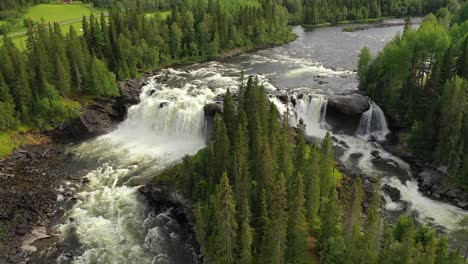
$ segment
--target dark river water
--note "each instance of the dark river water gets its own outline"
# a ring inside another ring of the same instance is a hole
[[[272,95],[271,99],[280,112],[291,111],[291,125],[303,118],[307,126],[307,135],[322,138],[329,129],[325,121],[327,97],[334,94],[349,94],[356,90],[357,84],[355,72],[357,57],[362,47],[367,46],[374,55],[397,33],[403,30],[401,26],[394,26],[347,33],[340,27],[327,27],[305,32],[300,26],[293,29],[298,36],[296,41],[282,46],[245,54],[220,61],[192,65],[176,69],[166,69],[155,75],[141,91],[141,103],[130,108],[127,119],[113,132],[71,148],[77,160],[95,160],[96,168],[85,175],[91,182],[76,195],[77,202],[68,211],[62,223],[55,228],[60,235],[55,243],[41,253],[44,263],[104,263],[121,264],[192,263],[196,261],[195,251],[169,208],[158,212],[152,211],[135,186],[154,176],[160,171],[177,162],[186,154],[193,154],[206,145],[204,105],[213,102],[229,88],[235,91],[239,84],[241,73],[256,75]],[[384,150],[378,142],[370,142],[365,132],[356,134],[333,134],[337,141],[342,143],[343,152],[340,157],[343,163],[370,177],[381,175],[383,182],[400,190],[402,202],[393,202],[386,196],[386,210],[394,215],[405,213],[411,214],[420,222],[426,223],[444,230],[450,230],[467,212],[453,206],[428,199],[421,194],[407,164]],[[388,133],[384,114],[377,105],[373,105],[359,126],[371,126],[373,121],[378,123],[379,130],[371,132],[384,137]],[[285,93],[297,99],[297,105],[288,108],[275,97],[276,93]],[[384,168],[376,165],[375,156],[387,164]],[[362,154],[360,160],[351,158],[355,152]],[[307,94],[299,100],[298,93]]]

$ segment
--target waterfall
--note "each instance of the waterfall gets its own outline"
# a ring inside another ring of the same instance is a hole
[[[225,91],[223,88],[211,89],[206,86],[198,87],[192,83],[180,83],[178,87],[166,84],[160,86],[154,77],[142,90],[139,104],[131,107],[126,120],[114,131],[77,147],[76,151],[83,157],[94,160],[104,160],[100,167],[88,173],[86,177],[90,182],[74,197],[78,200],[67,214],[68,221],[60,227],[64,240],[74,236],[80,245],[79,255],[69,259],[64,255],[60,256],[57,262],[80,264],[99,263],[136,263],[140,264],[163,263],[196,263],[197,259],[196,252],[189,243],[176,219],[171,214],[171,208],[156,214],[151,212],[145,199],[139,195],[138,188],[132,185],[144,183],[147,176],[150,180],[159,171],[188,154],[193,154],[206,145],[204,131],[204,105],[213,101],[216,96]],[[213,82],[221,80],[204,72],[207,77]],[[179,76],[178,72],[170,73]]]
[[[325,120],[327,104],[327,99],[320,95],[307,95],[300,97],[294,95],[291,99],[297,103],[293,104],[295,113],[291,115],[291,119],[290,124],[297,126],[301,117],[306,125],[306,135],[322,138],[326,135],[326,125]]]
[[[375,102],[371,101],[370,103],[370,107],[367,111],[362,114],[358,128],[356,132],[357,135],[364,138],[368,140],[369,139],[374,138],[378,141],[383,141],[387,138],[385,137],[391,132],[389,131],[385,116],[382,110]]]
[[[164,153],[164,158],[174,160],[180,158],[180,153],[187,154],[193,154],[205,145],[204,112],[203,107],[215,98],[216,93],[207,87],[203,88],[198,88],[194,87],[190,84],[185,84],[182,88],[169,87],[157,85],[154,79],[148,85],[144,87],[140,96],[141,102],[137,105],[133,106],[129,110],[127,119],[120,125],[118,129],[104,137],[116,144],[121,146],[133,153],[140,154],[158,156]]]

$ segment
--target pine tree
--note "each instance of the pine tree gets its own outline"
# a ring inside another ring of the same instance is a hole
[[[381,201],[380,180],[374,184],[374,189],[368,209],[367,214],[365,225],[364,243],[362,249],[363,249],[362,256],[362,260],[361,260],[363,264],[371,264],[378,263],[378,259],[381,242],[380,244],[381,236],[381,226],[382,222],[381,213]]]
[[[296,142],[295,153],[294,161],[295,169],[295,173],[304,175],[306,172],[306,160],[305,155],[306,153],[305,135],[305,125],[302,119],[300,119],[299,122],[297,130]]]
[[[362,204],[364,196],[364,192],[362,186],[362,182],[360,178],[357,178],[354,183],[352,193],[350,199],[349,198],[350,203],[347,207],[344,228],[344,236],[347,247],[346,253],[347,257],[346,259],[346,263],[355,263],[357,264],[362,263],[361,256],[362,243],[361,236],[361,226]]]
[[[242,111],[239,116],[240,116],[239,121],[237,132],[235,135],[234,145],[233,162],[233,172],[235,183],[235,190],[236,200],[237,204],[243,205],[244,200],[249,197],[250,191],[250,187],[251,181],[249,173],[249,163],[248,159],[249,155],[248,142],[248,135],[246,129],[247,121],[245,116],[245,112]],[[244,208],[239,208],[239,210],[244,210]]]
[[[311,230],[318,228],[319,224],[319,219],[318,215],[320,206],[320,183],[319,178],[320,168],[319,163],[320,157],[319,150],[315,144],[311,146],[309,165],[305,175],[306,201],[305,206],[306,210],[307,219]]]
[[[334,174],[334,154],[331,137],[328,132],[322,143],[321,150],[321,158],[320,165],[321,163],[320,178],[320,186],[321,196],[327,196],[330,192],[331,187],[335,184]]]
[[[230,264],[235,263],[236,257],[235,253],[237,240],[237,231],[238,225],[236,219],[236,207],[231,186],[229,184],[229,180],[225,172],[216,188],[216,191],[214,196],[212,232],[209,238],[208,253],[211,263],[218,264]]]
[[[276,180],[272,191],[273,195],[270,208],[271,211],[268,223],[266,227],[266,238],[262,242],[263,244],[261,248],[259,263],[284,264],[285,262],[286,237],[287,233],[287,223],[286,204],[287,200],[286,195],[286,181],[282,173]]]
[[[305,201],[304,194],[304,186],[301,173],[300,173],[295,176],[291,186],[293,195],[290,197],[288,210],[289,220],[288,225],[287,240],[286,263],[297,264],[302,264],[306,263],[307,245],[307,222],[305,216],[305,210],[304,205]]]
[[[279,173],[283,173],[286,179],[290,179],[289,178],[292,173],[292,169],[293,167],[291,159],[291,150],[290,137],[289,133],[290,129],[288,121],[288,115],[284,115],[282,120],[280,136],[279,142],[278,163],[278,169]]]
[[[247,197],[243,203],[241,216],[241,220],[239,241],[239,257],[237,263],[251,264],[253,260],[252,254],[253,234],[253,229],[250,222],[251,220],[251,215],[249,203]]]
[[[214,181],[214,183],[217,183],[223,174],[228,171],[230,156],[230,144],[225,124],[220,116],[216,114],[214,121],[214,127],[212,147],[213,151],[212,156],[209,163],[210,168],[213,173],[211,177]]]
[[[234,103],[230,89],[228,87],[226,94],[224,98],[223,109],[223,118],[228,134],[229,138],[233,143],[234,141],[234,137],[236,130],[236,112]]]

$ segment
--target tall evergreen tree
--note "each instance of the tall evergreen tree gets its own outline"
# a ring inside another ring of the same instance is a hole
[[[306,263],[307,245],[307,227],[308,225],[305,216],[305,209],[304,205],[305,203],[303,178],[300,173],[293,177],[294,179],[291,186],[293,195],[290,197],[288,211],[289,220],[288,223],[287,240],[286,263],[297,264],[302,264]]]
[[[236,219],[236,207],[231,186],[230,186],[228,177],[226,173],[224,173],[218,185],[217,185],[214,197],[213,212],[213,230],[209,238],[208,252],[211,262],[217,264],[226,264],[235,263],[236,257],[237,229],[238,225]]]

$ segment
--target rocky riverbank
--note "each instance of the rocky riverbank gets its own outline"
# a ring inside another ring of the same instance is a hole
[[[66,151],[68,144],[72,144],[104,134],[114,129],[125,117],[127,108],[133,104],[139,103],[140,88],[145,84],[146,76],[119,84],[123,96],[113,99],[97,99],[83,109],[85,113],[80,117],[67,124],[59,125],[56,129],[42,133],[46,143],[33,146],[24,146],[14,151],[12,155],[0,160],[0,263],[23,263],[28,261],[29,254],[37,250],[37,245],[43,241],[55,237],[55,231],[50,228],[58,222],[68,208],[74,201],[74,195],[86,180],[87,167],[81,162],[77,163],[71,154]]]
[[[436,167],[429,163],[424,162],[415,158],[408,150],[407,146],[402,142],[400,134],[398,131],[394,131],[394,135],[391,141],[382,144],[385,150],[386,150],[394,155],[399,157],[411,166],[412,173],[418,182],[419,190],[426,196],[432,199],[448,203],[466,210],[468,210],[468,192],[464,191],[463,189],[452,182],[447,173],[447,168],[444,166]]]

